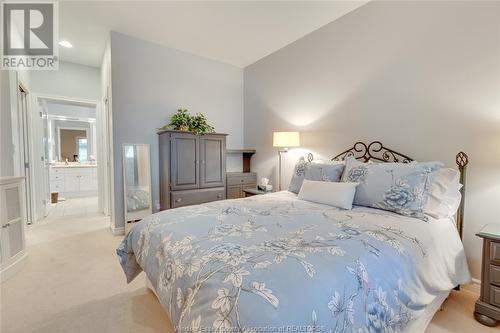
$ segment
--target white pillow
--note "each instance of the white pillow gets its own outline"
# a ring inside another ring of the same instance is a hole
[[[460,190],[462,186],[459,181],[460,177],[460,174],[457,170],[449,168],[443,168],[432,173],[430,177],[430,182],[427,202],[424,210],[426,214],[438,219],[449,217],[453,217],[456,213],[461,201],[461,195]]]
[[[324,204],[329,205],[348,210],[352,209],[353,202],[356,191],[356,187],[360,183],[348,182],[330,182],[318,181],[304,180],[298,196],[299,199]]]

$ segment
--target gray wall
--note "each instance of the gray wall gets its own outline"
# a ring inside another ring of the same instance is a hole
[[[171,115],[180,107],[188,108],[192,112],[202,112],[215,127],[217,132],[228,133],[227,144],[228,148],[242,148],[243,138],[243,73],[242,69],[117,33],[112,32],[111,39],[112,97],[114,165],[115,227],[123,227],[122,149],[122,143],[145,143],[151,145],[151,161],[153,206],[159,198],[158,171],[159,166],[158,155],[158,141],[156,130],[168,122]]]
[[[276,130],[299,130],[302,134],[302,150],[291,151],[285,159],[285,177],[288,182],[293,163],[298,156],[308,150],[324,157],[330,157],[348,147],[358,140],[368,141],[379,139],[393,149],[406,153],[418,160],[441,160],[450,166],[454,166],[454,156],[461,149],[470,156],[465,221],[465,247],[473,277],[480,278],[481,241],[474,235],[484,224],[497,222],[500,215],[500,18],[500,2],[378,2],[371,2],[271,55],[246,68],[244,74],[245,146],[258,148],[252,160],[252,167],[260,176],[276,178],[277,152],[272,147],[272,132]]]
[[[14,166],[12,157],[14,148],[12,140],[11,106],[10,104],[9,71],[0,71],[0,87],[1,91],[0,102],[0,122],[1,126],[0,137],[0,176],[14,176]]]

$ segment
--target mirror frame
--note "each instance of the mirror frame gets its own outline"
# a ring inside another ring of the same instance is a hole
[[[124,143],[122,145],[122,172],[123,196],[124,202],[123,206],[124,212],[125,232],[127,233],[130,228],[131,228],[132,224],[139,221],[143,218],[152,214],[152,210],[151,173],[151,165],[150,161],[151,157],[150,152],[150,144]],[[131,216],[127,209],[127,195],[126,172],[126,168],[125,149],[129,146],[139,146],[147,148],[148,160],[147,170],[148,174],[147,177],[149,181],[149,185],[148,189],[149,193],[149,209],[145,209],[138,212],[145,212],[142,214],[138,214],[134,216]]]

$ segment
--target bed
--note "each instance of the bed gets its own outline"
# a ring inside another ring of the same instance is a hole
[[[157,297],[170,318],[176,332],[199,332],[204,331],[227,332],[422,332],[452,288],[471,280],[456,223],[453,219],[424,221],[373,208],[359,207],[346,211],[331,206],[300,200],[292,192],[281,192],[241,199],[222,201],[160,212],[137,222],[117,250],[128,283],[144,270]],[[378,146],[363,145],[367,149],[360,151],[359,144],[335,157],[341,159],[352,154],[361,159],[371,159],[374,152],[379,152],[381,161],[411,161],[408,157]]]

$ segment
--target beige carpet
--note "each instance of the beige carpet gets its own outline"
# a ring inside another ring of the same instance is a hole
[[[41,224],[28,227],[27,234],[29,259],[22,271],[0,286],[1,311],[1,333],[28,332],[66,333],[113,332],[169,332],[169,321],[154,295],[144,287],[145,282],[142,276],[127,286],[114,251],[122,238],[112,236],[109,230],[109,220],[100,216],[88,215],[53,217]],[[477,295],[466,291],[454,292],[444,305],[444,310],[437,313],[426,333],[465,332],[499,332],[498,328],[488,328],[477,323],[472,317],[473,305]]]

